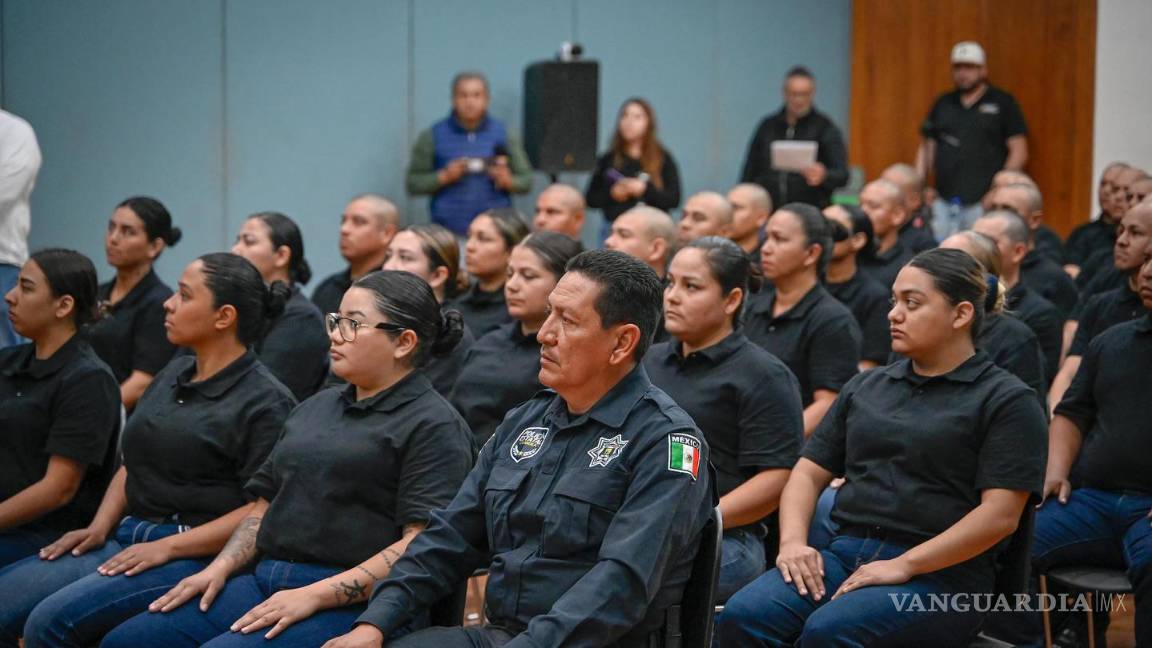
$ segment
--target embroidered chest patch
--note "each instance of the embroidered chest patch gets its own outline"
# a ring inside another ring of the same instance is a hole
[[[534,456],[541,450],[548,436],[549,429],[545,427],[530,427],[523,430],[510,447],[510,455],[513,460],[518,463]]]
[[[614,459],[619,456],[622,451],[629,441],[624,439],[619,434],[611,438],[600,438],[599,442],[595,448],[588,450],[587,454],[592,458],[588,467],[606,467]]]

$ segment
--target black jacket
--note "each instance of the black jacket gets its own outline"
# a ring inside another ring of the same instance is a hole
[[[784,107],[761,121],[750,144],[741,177],[742,182],[753,182],[761,185],[770,193],[774,206],[778,207],[790,202],[804,202],[823,207],[829,204],[833,190],[846,184],[849,176],[845,144],[840,130],[829,118],[814,108],[806,115],[800,118],[794,126],[788,126]],[[809,185],[801,173],[775,171],[771,164],[771,142],[784,139],[793,140],[808,140],[818,142],[817,160],[827,168],[827,174],[823,183],[814,187]]]

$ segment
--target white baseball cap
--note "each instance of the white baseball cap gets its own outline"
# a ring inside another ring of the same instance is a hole
[[[977,42],[971,41],[964,41],[956,44],[953,48],[951,54],[951,64],[968,64],[982,66],[986,65],[986,58],[984,50]]]

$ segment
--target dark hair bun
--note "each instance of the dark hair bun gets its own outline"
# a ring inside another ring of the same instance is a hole
[[[182,239],[182,230],[178,227],[172,226],[164,239],[167,246],[171,247],[176,245]]]
[[[758,293],[763,286],[764,281],[761,267],[758,263],[750,259],[748,262],[749,267],[747,276],[748,292],[752,294]],[[748,297],[746,295],[745,302]]]
[[[292,290],[287,284],[281,281],[275,281],[270,285],[265,293],[264,300],[264,317],[269,321],[274,320],[280,316],[284,311],[287,303],[292,295]]]
[[[299,284],[304,285],[308,283],[312,277],[312,273],[309,263],[302,257],[299,264],[295,270],[294,275],[294,281]]]
[[[432,342],[430,349],[432,357],[443,357],[449,355],[456,347],[462,338],[464,330],[464,321],[462,315],[456,310],[448,310],[443,312],[441,326],[436,338]]]

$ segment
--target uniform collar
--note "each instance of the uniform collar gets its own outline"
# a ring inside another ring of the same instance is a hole
[[[593,419],[610,428],[618,428],[623,425],[627,417],[652,384],[641,364],[638,362],[635,367],[595,404],[587,413],[572,417],[567,409],[567,404],[558,396],[549,410],[551,420],[556,421],[560,429],[582,424],[587,419]]]
[[[11,376],[21,373],[25,373],[36,379],[42,379],[57,372],[68,364],[82,349],[85,345],[78,334],[71,337],[48,358],[41,360],[35,358],[35,343],[26,343],[23,349],[17,350],[18,360],[5,369],[3,374]]]
[[[493,291],[485,291],[481,289],[478,282],[474,282],[463,296],[463,300],[477,304],[487,305],[496,304],[504,302],[504,295],[503,288]]]
[[[876,258],[884,263],[888,263],[898,258],[902,255],[906,253],[906,247],[901,239],[898,238],[895,245],[894,245],[885,252],[876,252]]]
[[[682,356],[682,344],[674,338],[669,345],[669,351],[667,357],[681,366],[696,358],[705,360],[714,365],[719,364],[743,347],[747,341],[746,337],[741,331],[737,330],[712,346],[694,352],[686,356]]]
[[[775,321],[795,319],[804,319],[813,308],[823,299],[828,296],[827,291],[820,283],[816,283],[796,304],[787,311],[776,317],[771,316],[772,310],[775,300],[776,291],[774,289],[764,298],[760,300],[759,306],[754,312],[767,314],[771,320]]]
[[[513,320],[507,324],[501,325],[508,328],[506,332],[509,339],[516,345],[538,345],[537,333],[525,334],[522,330],[521,322],[517,320]]]
[[[195,382],[191,380],[196,370],[195,356],[188,356],[191,360],[189,366],[177,374],[174,389],[191,389],[208,398],[215,399],[221,396],[234,386],[257,365],[258,361],[254,352],[248,350],[241,356],[216,374],[205,380]]]
[[[913,371],[911,359],[903,358],[897,362],[890,365],[882,370],[891,378],[920,382],[936,379],[944,379],[959,383],[974,383],[992,364],[983,351],[977,351],[973,356],[951,371],[945,374],[930,377],[920,376]]]
[[[361,400],[356,400],[356,386],[349,384],[341,392],[341,397],[345,410],[391,412],[416,399],[426,392],[432,389],[431,383],[422,371],[414,370],[395,384],[381,392],[369,398]]]
[[[117,303],[107,307],[113,310],[119,309],[126,306],[132,305],[139,301],[156,285],[161,282],[155,273],[154,269],[150,269],[148,273],[142,277],[140,281]],[[101,303],[106,302],[109,298],[115,283],[115,278],[99,287],[98,297]]]

